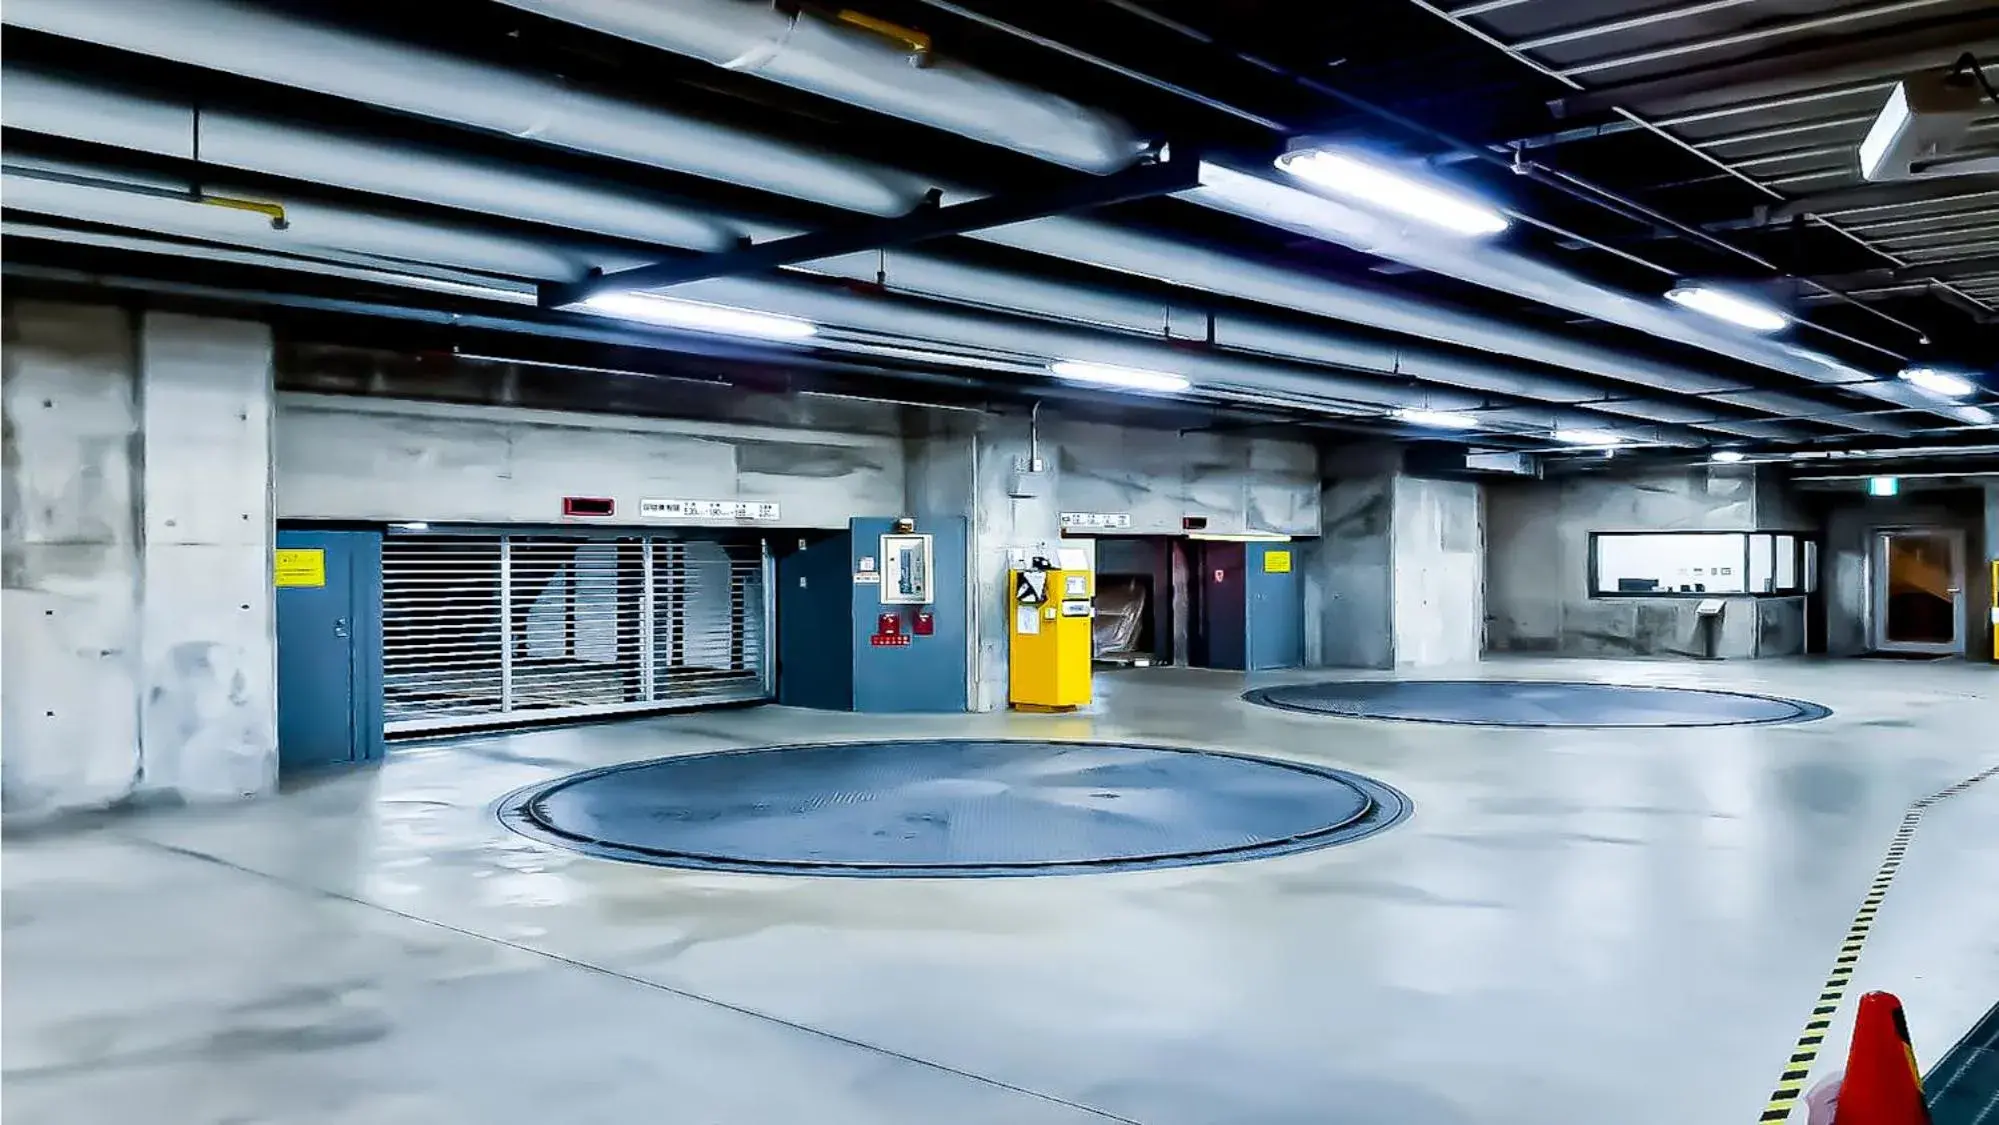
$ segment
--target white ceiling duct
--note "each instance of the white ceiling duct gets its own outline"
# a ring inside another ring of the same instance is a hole
[[[421,199],[474,212],[541,222],[646,243],[707,251],[732,249],[740,236],[775,237],[780,229],[711,216],[651,199],[629,189],[613,191],[525,171],[498,161],[468,158],[204,104],[199,119],[200,157],[204,165],[250,171],[397,198]],[[162,156],[191,160],[196,127],[191,104],[103,87],[9,62],[0,65],[6,97],[0,100],[0,125]]]
[[[570,88],[556,80],[496,68],[444,53],[340,30],[237,0],[9,0],[0,14],[6,25],[25,27],[293,87],[317,90],[415,115],[733,183],[744,167],[757,167],[771,191],[878,216],[904,213],[929,186],[922,178],[883,170],[785,141],[754,136],[710,121]]]
[[[877,214],[897,213],[915,205],[926,185],[922,178],[804,149],[665,111],[567,89],[556,83],[232,0],[10,0],[0,14],[7,23],[339,96],[404,112]],[[1104,224],[1055,216],[971,235],[1071,260],[1324,316],[1401,331],[1422,338],[1623,379],[1644,361],[1489,319],[1409,301],[1406,296],[1147,238]],[[1911,428],[1885,418],[1843,417],[1832,423],[1867,432],[1906,434]],[[1824,383],[1845,378],[1801,359],[1805,376]],[[1716,383],[1687,369],[1651,364],[1655,372]],[[1856,388],[1884,398],[1910,393],[1902,386]],[[227,36],[206,30],[228,26]]]
[[[1695,426],[1746,436],[1806,436],[1771,422],[1718,420],[1699,406],[1619,396],[1610,402],[1601,388],[1467,360],[1450,354],[1330,335],[1229,313],[1211,317],[1196,309],[899,251],[886,255],[863,253],[808,264],[812,272],[884,283],[889,291],[1141,334],[1215,343],[1234,350],[1467,389],[1574,405],[1621,417]],[[791,231],[710,214],[573,178],[525,172],[492,160],[401,146],[209,107],[202,110],[203,163],[534,221],[585,227],[606,235],[706,251],[729,246],[740,233],[771,238]],[[189,157],[193,123],[190,107],[79,83],[9,63],[0,118],[7,127],[170,156]],[[247,244],[369,265],[384,247],[342,247],[320,230],[311,203],[297,213],[304,225],[282,233],[241,212],[206,215],[213,238],[235,229]],[[551,262],[595,259],[593,252],[572,250],[555,259],[488,257],[488,272],[544,278]],[[1813,404],[1790,399],[1777,404],[1779,411],[1810,411]],[[27,205],[50,190],[29,185],[20,205]],[[185,205],[169,199],[152,204],[164,214]],[[15,167],[34,161],[15,154]],[[1711,380],[1702,391],[1728,386]]]
[[[543,280],[574,280],[598,261],[617,269],[637,263],[609,249],[572,247],[554,251],[539,243],[448,224],[414,222],[333,205],[286,201],[287,230],[274,230],[265,215],[117,188],[41,178],[54,164],[45,161],[40,168],[0,178],[10,210],[295,255],[325,252],[388,270],[411,260],[456,271],[490,272]],[[866,297],[800,282],[724,278],[693,283],[675,291],[680,298],[802,317],[834,328],[954,342],[983,348],[1124,365],[1181,370],[1208,391],[1237,387],[1267,395],[1281,393],[1317,402],[1383,408],[1476,409],[1484,399],[1449,390],[1399,386],[1373,377],[1356,377],[1173,348],[1170,344],[996,316],[921,307],[905,301]],[[88,166],[68,165],[61,173],[78,179],[102,175]],[[217,190],[248,195],[238,187],[217,184]]]
[[[287,228],[277,231],[265,214],[233,207],[211,206],[158,193],[158,184],[132,182],[114,170],[37,161],[31,168],[10,154],[4,201],[9,212],[31,212],[286,253],[404,268],[442,265],[454,270],[501,277],[574,278],[609,257],[612,266],[641,264],[644,259],[605,253],[601,248],[567,247],[495,236],[473,229],[353,211],[306,200],[286,200],[283,204]],[[259,195],[252,190],[214,183],[215,193],[243,199]],[[50,171],[87,182],[62,182],[43,177]]]
[[[1005,82],[900,37],[895,29],[843,11],[829,19],[797,7],[787,13],[774,4],[707,0],[504,0],[516,7],[624,38],[663,47],[686,56],[908,120],[914,120],[1080,170],[1103,174],[1126,167],[1141,150],[1141,140],[1120,120],[1082,107],[1052,93]]]
[[[1209,165],[1203,168],[1203,184],[1179,198],[1603,321],[1821,383],[1843,381],[1784,345],[1714,328],[1702,318],[1660,303],[1650,295],[1631,295],[1496,246],[1436,235],[1426,228],[1237,170]],[[960,70],[961,83],[925,85],[908,72],[907,58],[888,51],[861,52],[851,45],[860,32],[844,31],[784,44],[785,65],[756,71],[773,81],[910,120],[1102,173],[1123,166],[1137,157],[1137,146],[1119,142],[1126,128],[1115,116],[1063,103],[1074,116],[1068,132],[1087,126],[1103,139],[1084,161],[1047,155],[1038,134],[1039,123],[1013,111],[1017,104],[1051,100],[1051,94],[976,71]],[[734,0],[502,0],[516,7],[679,54],[727,65],[725,52],[754,50],[749,12],[760,8]],[[1889,382],[1855,387],[1865,395],[1935,413],[1935,403]]]
[[[1402,386],[1380,380],[1233,356],[1219,351],[1194,352],[1138,338],[879,297],[866,297],[801,282],[724,278],[692,283],[675,292],[686,299],[797,316],[837,329],[897,339],[931,340],[987,350],[1180,372],[1194,380],[1198,394],[1213,399],[1308,404],[1335,414],[1381,415],[1398,408],[1474,412],[1494,429],[1548,430],[1558,426],[1601,425],[1601,416],[1553,407],[1491,407],[1480,397],[1446,389]],[[0,178],[10,209],[191,239],[280,251],[259,264],[315,271],[323,264],[294,256],[304,247],[340,246],[346,262],[388,271],[398,261],[383,251],[409,232],[402,221],[333,205],[285,206],[292,230],[275,231],[263,215],[128,191],[12,174]],[[572,254],[616,262],[615,254],[575,249],[552,255],[533,244],[460,227],[431,223],[422,249],[428,266],[473,271],[500,265],[558,272],[527,275],[551,280],[576,277]],[[1632,441],[1689,446],[1704,444],[1689,431],[1661,426],[1621,426]],[[526,300],[525,287],[495,282],[490,295]],[[837,331],[815,339],[814,346],[843,347]],[[43,226],[36,234],[62,238],[67,232]],[[287,244],[283,238],[297,231],[301,241]],[[91,170],[71,165],[70,175]]]

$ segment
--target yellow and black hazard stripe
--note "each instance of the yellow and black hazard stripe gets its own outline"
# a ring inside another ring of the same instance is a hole
[[[1831,970],[1758,1121],[1764,1123],[1786,1121],[1803,1095],[1805,1081],[1818,1054],[1833,1016],[1845,995],[1867,937],[1888,890],[1907,853],[1908,846],[1928,809],[1999,773],[1999,764],[1912,803],[1907,809],[1843,941]]]

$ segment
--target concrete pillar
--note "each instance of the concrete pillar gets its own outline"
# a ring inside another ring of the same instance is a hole
[[[1974,605],[1970,609],[1973,625],[1969,631],[1974,638],[1981,634],[1975,626],[1978,615],[1982,613],[1987,617],[1987,628],[1983,635],[1989,639],[1984,654],[1971,653],[1973,659],[1984,658],[1999,663],[1999,611],[1992,603],[1999,602],[1999,593],[1993,593],[1995,564],[1999,564],[1999,483],[1987,483],[1983,484],[1984,502],[1983,506],[1984,564],[1984,587],[1987,591],[1987,604],[1983,606]],[[1976,576],[1970,576],[1971,580],[1967,582],[1967,589],[1979,589],[1981,585]]]
[[[1395,664],[1395,582],[1393,552],[1394,474],[1379,474],[1326,481],[1321,492],[1321,537],[1303,545],[1306,664],[1312,667],[1392,668]]]
[[[8,346],[5,359],[5,567],[4,798],[9,815],[30,819],[146,797],[201,800],[263,792],[276,780],[274,638],[269,566],[272,531],[270,493],[271,342],[262,324],[147,313],[142,323],[116,308],[23,302],[7,308]]]
[[[1473,481],[1439,480],[1399,475],[1394,478],[1392,525],[1393,617],[1394,663],[1403,667],[1476,662],[1482,654],[1485,616],[1482,499],[1480,486]]]
[[[1477,661],[1482,652],[1484,624],[1483,489],[1476,482],[1418,478],[1402,471],[1402,451],[1390,445],[1342,449],[1326,456],[1322,465],[1321,537],[1301,546],[1305,585],[1306,664],[1313,667],[1387,668]]]
[[[115,308],[16,302],[6,308],[4,365],[4,552],[4,691],[4,759],[0,759],[0,791],[8,818],[30,819],[71,808],[104,806],[130,796],[142,776],[139,742],[140,652],[139,407],[134,335],[128,315]]]
[[[906,494],[919,524],[925,514],[969,516],[967,633],[970,643],[970,708],[978,712],[1006,707],[1009,630],[1006,614],[1010,554],[1017,549],[1054,548],[1060,541],[1059,513],[1055,487],[1056,461],[1052,448],[1040,451],[1047,468],[1022,491],[1033,491],[1033,496],[1013,496],[1020,473],[1031,455],[1030,422],[1024,415],[968,414],[915,420],[905,444]]]
[[[1060,542],[1060,517],[1055,485],[1055,460],[1050,452],[1042,451],[1046,469],[1028,488],[1036,494],[1027,498],[1013,495],[1017,478],[1030,456],[1029,426],[1026,418],[988,415],[974,435],[975,474],[970,562],[973,578],[972,606],[975,667],[972,706],[977,711],[1001,710],[1006,706],[1010,626],[1006,613],[1011,552],[1043,546],[1051,550]]]
[[[142,480],[144,521],[142,626],[144,702],[141,733],[146,785],[198,801],[267,791],[276,778],[275,625],[270,570],[273,543],[271,427],[274,395],[270,330],[262,324],[149,312],[142,319],[140,358],[144,460]]]

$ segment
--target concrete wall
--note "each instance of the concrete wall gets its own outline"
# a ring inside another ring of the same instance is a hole
[[[1694,599],[1591,597],[1588,588],[1589,537],[1592,532],[1699,530],[1809,530],[1809,524],[1781,488],[1749,466],[1683,469],[1645,474],[1606,474],[1541,481],[1496,482],[1486,488],[1487,544],[1486,554],[1487,646],[1490,650],[1592,656],[1695,656],[1703,653]],[[1760,599],[1728,597],[1716,650],[1723,657],[1790,655],[1802,650],[1804,606],[1801,598]]]
[[[976,709],[1003,707],[1006,677],[1005,577],[1013,551],[1061,544],[1061,511],[1128,512],[1134,533],[1180,533],[1185,516],[1202,517],[1211,531],[1317,534],[1320,520],[1317,451],[1310,445],[1245,435],[1191,434],[1043,417],[1033,442],[1027,414],[908,409],[892,414],[893,425],[837,430],[814,424],[782,425],[783,412],[766,404],[760,421],[607,415],[490,405],[291,392],[279,396],[277,498],[280,518],[493,523],[557,523],[564,495],[606,496],[618,502],[620,523],[634,522],[641,497],[770,500],[781,505],[780,527],[844,529],[849,519],[901,514],[970,517],[968,623]],[[1009,496],[1009,484],[1034,444],[1049,468],[1033,497]],[[1088,552],[1090,540],[1066,541]]]
[[[1482,653],[1484,624],[1482,496],[1476,482],[1436,480],[1401,475],[1395,478],[1393,535],[1395,664],[1402,665],[1434,665],[1476,661]]]
[[[1895,497],[1872,497],[1856,494],[1827,497],[1821,585],[1825,600],[1826,651],[1833,655],[1856,655],[1871,648],[1871,544],[1876,530],[1897,527],[1938,527],[1956,530],[1964,539],[1966,568],[1964,594],[1967,657],[1991,660],[1990,562],[1980,560],[1989,548],[1991,492],[1984,490],[1909,491]]]
[[[1380,668],[1439,665],[1479,659],[1484,618],[1482,560],[1483,521],[1481,487],[1477,482],[1421,478],[1399,471],[1399,453],[1383,450],[1343,454],[1328,461],[1332,476],[1324,482],[1321,495],[1323,535],[1301,551],[1306,619],[1305,654],[1307,666]]]
[[[1043,427],[1044,453],[1054,464],[1058,511],[1131,514],[1133,534],[1181,534],[1184,516],[1204,516],[1212,533],[1266,532],[1312,537],[1320,532],[1318,453],[1311,444],[1244,435],[1150,430],[1112,425],[1058,422]]]
[[[1394,667],[1395,590],[1392,528],[1395,511],[1394,475],[1326,481],[1321,494],[1323,534],[1302,549],[1301,567],[1304,573],[1305,657],[1307,666],[1382,668]]]
[[[1983,651],[1986,656],[1999,663],[1999,590],[1993,590],[1995,571],[1999,571],[1999,483],[1988,482],[1983,485],[1984,566],[1979,569],[1987,586],[1987,597],[1984,603],[1973,603],[1974,615],[1982,604],[1985,612],[1988,642]]]
[[[279,518],[492,523],[558,523],[564,496],[610,497],[617,502],[618,523],[637,523],[642,498],[774,501],[780,505],[780,527],[844,528],[852,517],[898,513],[905,505],[904,449],[899,436],[726,422],[625,417],[448,403],[289,394],[280,397],[277,431],[277,501]]]
[[[211,799],[261,792],[274,785],[276,766],[273,600],[269,583],[272,377],[270,335],[261,325],[94,306],[20,302],[5,308],[4,447],[4,763],[0,783],[8,816],[31,819],[138,798]]]
[[[1075,511],[1131,514],[1133,534],[1181,534],[1183,517],[1200,516],[1216,532],[1264,531],[1316,535],[1320,520],[1316,450],[1308,445],[1245,435],[1190,434],[1095,423],[1076,423],[1043,415],[1035,438],[1029,417],[1018,413],[932,413],[911,421],[905,443],[906,491],[916,513],[971,515],[969,564],[974,710],[1005,707],[1008,649],[1007,572],[1017,553],[1075,549],[1093,556],[1094,540],[1061,537],[1060,513]],[[1028,497],[1010,495],[1017,474],[1036,448],[1047,469]]]

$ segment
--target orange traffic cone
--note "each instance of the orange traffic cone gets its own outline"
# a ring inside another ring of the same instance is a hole
[[[1893,994],[1876,991],[1861,996],[1845,1073],[1837,1097],[1835,1125],[1931,1125],[1901,1003]]]

